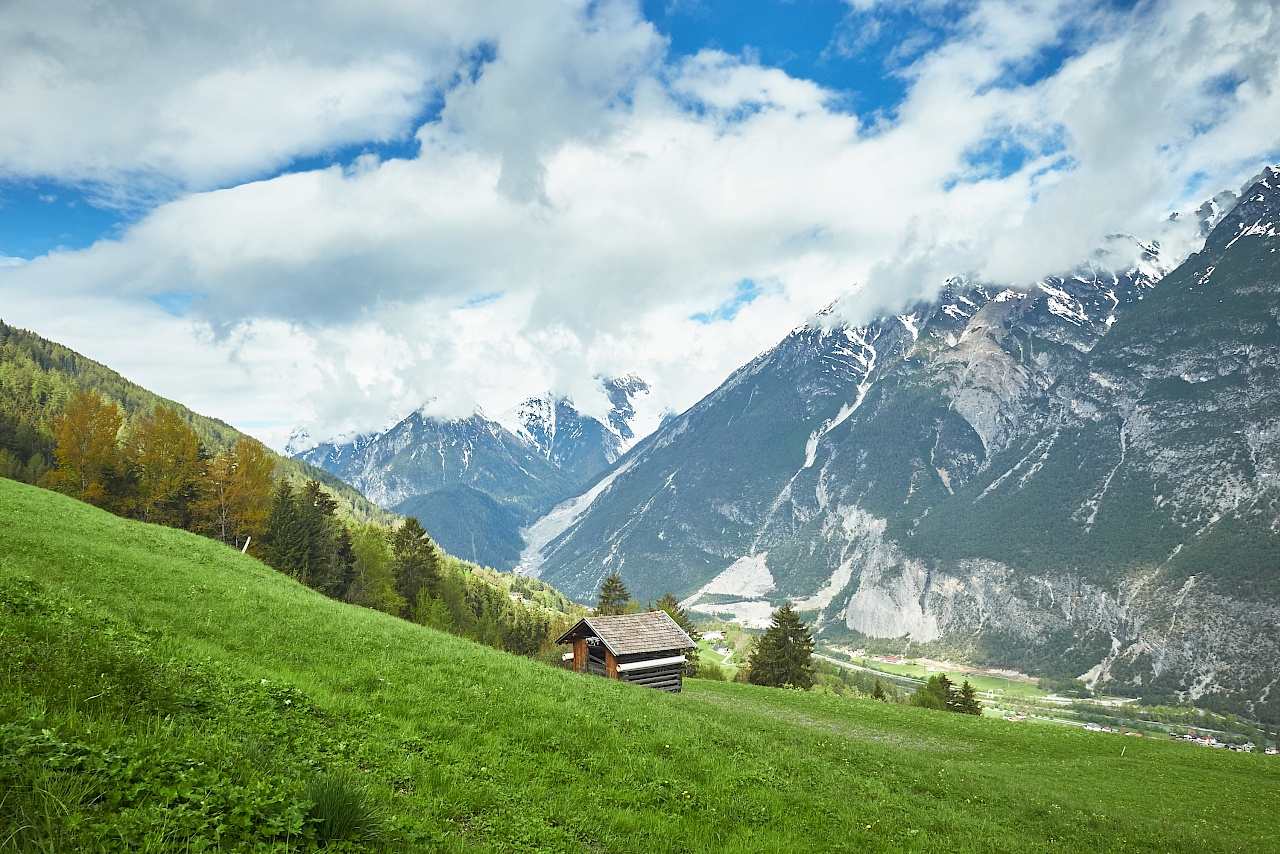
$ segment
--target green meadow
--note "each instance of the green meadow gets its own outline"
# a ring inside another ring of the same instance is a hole
[[[856,663],[887,673],[923,680],[936,673],[943,673],[958,684],[967,679],[979,692],[993,692],[998,696],[1003,695],[1013,698],[1037,698],[1047,696],[1048,692],[1041,689],[1036,684],[1018,680],[967,672],[962,670],[951,670],[931,669],[921,664],[880,662],[868,659],[857,659]]]
[[[1064,727],[1035,727],[859,700],[696,679],[674,696],[573,673],[322,597],[235,550],[184,532],[127,521],[48,492],[0,479],[0,851],[231,851],[660,852],[1216,852],[1279,851],[1280,761],[1273,757],[1229,753],[1147,739],[1119,739]]]

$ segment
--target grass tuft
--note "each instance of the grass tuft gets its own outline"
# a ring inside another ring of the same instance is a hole
[[[319,842],[326,847],[335,842],[346,841],[376,845],[384,843],[386,819],[377,804],[370,788],[360,776],[347,768],[314,774],[307,783],[306,796],[311,805],[307,816],[315,825]]]

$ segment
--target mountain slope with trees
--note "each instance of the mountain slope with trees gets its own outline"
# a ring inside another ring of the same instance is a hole
[[[128,380],[116,372],[61,345],[0,321],[0,476],[35,484],[54,466],[54,424],[67,405],[80,391],[91,391],[120,408],[123,427],[141,419],[154,417],[158,406],[175,415],[192,430],[207,454],[214,455],[229,451],[241,440],[256,441],[222,421],[195,413],[182,404],[163,398]],[[354,521],[390,524],[397,516],[373,504],[343,480],[315,466],[275,454],[264,448],[282,477],[319,481],[337,500],[340,514]]]
[[[465,418],[442,419],[417,410],[388,429],[373,434],[312,444],[309,436],[300,435],[290,447],[295,458],[313,463],[359,487],[373,501],[399,513],[427,519],[431,535],[451,552],[499,569],[515,568],[524,545],[521,529],[563,499],[580,491],[634,444],[639,417],[637,405],[650,388],[637,376],[601,380],[601,389],[611,409],[600,419],[579,411],[571,400],[551,395],[531,399],[493,419],[479,412]]]

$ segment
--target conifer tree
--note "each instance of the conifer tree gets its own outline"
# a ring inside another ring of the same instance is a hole
[[[887,697],[881,680],[877,677],[875,680],[873,689],[871,695],[874,700],[886,701]]]
[[[598,597],[598,603],[594,614],[601,616],[611,616],[626,613],[627,607],[631,600],[631,596],[620,576],[616,573],[612,573],[602,582]]]
[[[963,714],[982,715],[982,709],[974,688],[966,678],[956,695],[953,710]]]
[[[392,535],[391,548],[396,590],[405,601],[410,615],[416,614],[420,602],[437,595],[440,581],[440,559],[436,546],[418,520],[414,517],[407,517],[399,529]]]
[[[749,661],[749,680],[752,684],[780,687],[788,686],[807,690],[813,684],[813,667],[812,656],[814,642],[808,627],[799,618],[788,602],[774,612],[771,624],[755,646]]]
[[[662,595],[656,603],[650,602],[645,610],[650,612],[665,611],[695,643],[703,639],[701,634],[673,594],[667,592]],[[699,651],[696,645],[686,652],[686,663],[683,671],[685,676],[693,677],[697,676],[699,664]]]
[[[276,489],[267,521],[267,544],[265,560],[273,568],[306,584],[307,564],[307,549],[299,511],[299,504],[290,483],[283,480]]]

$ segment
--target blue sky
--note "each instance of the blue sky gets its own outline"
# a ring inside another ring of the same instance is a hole
[[[497,412],[545,391],[572,396],[586,410],[607,404],[597,378],[637,373],[650,382],[653,414],[685,408],[833,299],[853,293],[851,323],[932,295],[947,276],[962,272],[1020,288],[1072,267],[1117,231],[1160,241],[1171,261],[1195,249],[1197,237],[1168,216],[1241,184],[1280,153],[1280,9],[1256,0],[1161,0],[1157,2],[974,0],[626,0],[326,3],[301,20],[284,5],[245,0],[103,0],[93,3],[11,0],[0,11],[0,318],[65,343],[163,394],[247,428],[278,447],[296,424],[319,436],[376,428],[427,403],[435,415]]]

